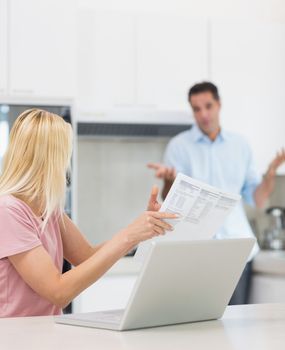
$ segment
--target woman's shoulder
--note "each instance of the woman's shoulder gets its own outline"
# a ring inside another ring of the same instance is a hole
[[[12,226],[16,228],[18,224],[19,226],[34,230],[37,226],[36,225],[36,219],[34,219],[31,210],[28,205],[19,199],[12,195],[4,195],[0,197],[0,220],[2,224],[8,227]]]
[[[22,204],[20,200],[14,196],[10,194],[6,194],[8,195],[4,195],[0,196],[0,207],[3,208],[14,208],[12,207],[18,208],[22,206],[21,204]]]
[[[20,214],[21,216],[25,216],[29,213],[29,209],[27,205],[24,202],[12,195],[8,194],[9,195],[4,195],[0,196],[0,210],[1,212]]]
[[[3,208],[7,208],[11,207],[18,206],[17,198],[11,195],[3,195],[1,196],[0,197],[0,207]]]

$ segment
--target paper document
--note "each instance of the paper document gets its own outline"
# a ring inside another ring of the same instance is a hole
[[[174,228],[174,231],[169,231],[163,236],[159,236],[147,241],[140,243],[134,257],[139,260],[143,260],[150,249],[152,241],[175,240],[199,240],[212,238],[222,225],[226,218],[242,197],[237,194],[232,194],[199,181],[193,179],[183,174],[179,173],[176,178],[168,194],[161,207],[160,211],[163,212],[175,213],[181,216],[177,219],[172,219],[168,221]]]

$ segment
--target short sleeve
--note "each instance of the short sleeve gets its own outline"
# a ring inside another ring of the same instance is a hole
[[[42,244],[41,243],[36,227],[34,227],[30,219],[21,208],[10,206],[1,205],[0,208],[0,259],[6,257],[26,251],[31,249]]]
[[[251,149],[250,148],[248,144],[247,147],[247,166],[246,170],[245,179],[241,192],[243,198],[246,203],[253,206],[255,205],[254,194],[255,191],[257,187],[261,182],[261,176],[258,172],[256,168]]]

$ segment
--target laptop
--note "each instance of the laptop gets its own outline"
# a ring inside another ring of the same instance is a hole
[[[107,329],[119,331],[192,322],[217,319],[221,318],[237,284],[256,240],[252,238],[237,239],[190,241],[176,241],[154,242],[143,265],[125,309],[108,311],[83,313],[55,316],[55,323]]]

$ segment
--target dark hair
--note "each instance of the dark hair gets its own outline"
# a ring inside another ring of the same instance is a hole
[[[191,87],[188,93],[188,100],[190,101],[192,95],[198,94],[201,93],[208,92],[212,93],[214,99],[218,101],[220,100],[218,89],[213,83],[205,81],[205,82],[198,83]]]

